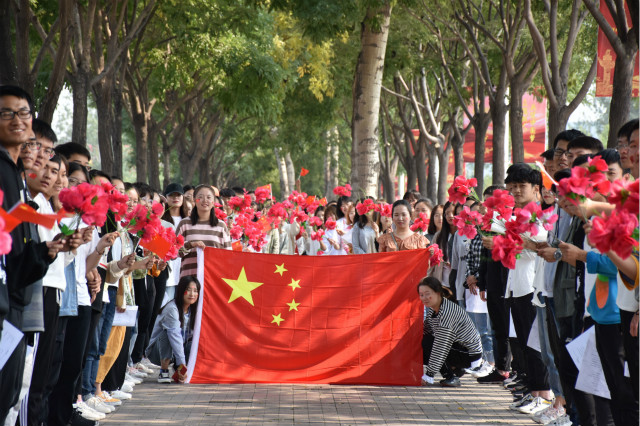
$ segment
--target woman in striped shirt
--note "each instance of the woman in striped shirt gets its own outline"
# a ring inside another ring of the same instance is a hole
[[[433,277],[424,277],[418,285],[418,292],[421,300],[427,309],[426,311],[422,344],[423,348],[423,362],[426,367],[423,383],[433,384],[435,374],[439,371],[444,377],[440,384],[447,387],[457,387],[461,385],[458,378],[464,374],[464,368],[473,367],[481,363],[482,347],[478,332],[465,311],[455,301],[451,301],[452,293],[448,288],[442,286],[441,282]]]
[[[188,250],[187,254],[183,256],[180,277],[188,276],[197,274],[197,248],[213,247],[231,250],[231,239],[226,225],[223,221],[219,221],[213,210],[215,202],[215,194],[213,188],[207,185],[200,185],[194,190],[195,207],[192,211],[190,217],[182,219],[177,227],[176,234],[183,235],[185,242],[184,248]]]

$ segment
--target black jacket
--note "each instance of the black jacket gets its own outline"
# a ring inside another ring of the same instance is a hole
[[[21,223],[11,232],[12,242],[11,252],[5,258],[7,281],[7,286],[10,308],[22,311],[31,299],[30,285],[43,277],[46,273],[50,264],[53,260],[48,255],[48,250],[45,243],[36,242],[32,238],[32,231],[29,223]],[[25,190],[24,183],[21,176],[22,166],[21,160],[16,164],[5,149],[0,146],[0,188],[4,193],[2,207],[7,211],[22,200],[21,195]],[[2,313],[2,302],[0,300],[0,316]],[[0,299],[3,297],[0,290]]]
[[[489,250],[483,247],[481,251],[480,258],[479,278],[478,279],[477,285],[480,291],[487,291],[493,293],[498,293],[503,297],[505,293],[509,270],[499,261],[497,262],[492,260],[491,250]]]

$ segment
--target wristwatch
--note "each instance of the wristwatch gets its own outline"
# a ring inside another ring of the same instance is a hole
[[[558,261],[562,258],[562,252],[558,247],[554,253],[554,258],[557,262]]]

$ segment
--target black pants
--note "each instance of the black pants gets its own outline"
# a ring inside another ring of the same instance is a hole
[[[78,316],[68,318],[63,349],[63,359],[58,380],[49,398],[49,417],[48,426],[66,426],[70,419],[73,411],[72,406],[77,396],[77,385],[81,377],[85,348],[87,341],[91,320],[92,306],[78,306]]]
[[[45,389],[49,381],[56,345],[58,333],[59,313],[59,307],[57,301],[57,296],[58,290],[50,287],[43,287],[44,332],[40,334],[38,346],[34,361],[34,365],[28,399],[28,410],[27,421],[29,425],[39,425],[47,418],[42,416],[46,406],[46,402],[44,398]]]
[[[109,392],[112,392],[121,388],[124,381],[127,368],[129,355],[128,353],[133,327],[127,327],[122,347],[120,353],[109,371],[105,377],[102,384],[102,390]]]
[[[627,360],[632,383],[632,388],[635,396],[635,400],[638,401],[639,383],[640,372],[639,365],[639,340],[638,336],[635,337],[630,335],[630,325],[634,315],[634,313],[620,309],[621,323],[623,339],[623,345],[625,353],[625,359]]]
[[[625,355],[623,345],[623,336],[620,324],[605,325],[601,324],[595,324],[596,340],[596,344],[604,373],[611,395],[611,409],[614,421],[616,426],[629,425],[637,422],[639,413],[638,404],[633,392],[631,379],[624,376],[624,371]]]
[[[155,288],[152,276],[147,276],[146,279],[134,280],[134,286],[136,302],[139,307],[139,313],[137,326],[138,332],[131,356],[131,360],[134,365],[142,360],[146,347],[147,335],[153,311],[153,307],[155,299]]]
[[[509,317],[505,302],[504,296],[496,292],[486,291],[487,304],[487,308],[493,329],[494,335],[494,345],[493,349],[496,368],[503,371],[509,371],[511,368],[511,352],[509,342]]]
[[[153,278],[155,289],[155,296],[153,305],[152,314],[147,331],[146,339],[145,344],[145,349],[148,345],[150,336],[151,336],[155,322],[163,301],[165,293],[168,276],[168,269],[163,270],[159,276]]]
[[[464,368],[469,368],[472,362],[478,360],[482,357],[482,353],[469,353],[469,350],[458,343],[454,342],[449,352],[445,361],[440,370],[440,372],[445,379],[449,379],[455,375],[459,377],[464,374]],[[422,342],[423,352],[423,364],[428,365],[434,341],[434,336],[429,334],[423,336]]]
[[[4,424],[5,419],[11,409],[18,401],[22,383],[26,353],[26,341],[24,336],[23,336],[0,372],[0,424]],[[5,319],[17,328],[21,330],[23,314],[22,310],[16,309],[12,307]]]
[[[82,359],[82,368],[84,371],[85,361],[89,353],[90,348],[91,344],[91,340],[95,338],[95,333],[101,317],[102,315],[102,306],[101,306],[99,310],[95,308],[95,302],[92,307],[91,314],[89,329],[87,336],[87,340],[84,349],[84,353]],[[82,382],[82,375],[76,384],[76,388],[75,395],[83,395]],[[104,302],[100,302],[100,306],[103,303]]]
[[[524,356],[528,384],[531,391],[544,391],[550,389],[549,378],[548,371],[542,360],[541,353],[527,346],[528,340],[532,325],[536,317],[536,312],[535,307],[531,304],[533,293],[527,295],[519,297],[512,297],[508,299],[508,302],[518,342]]]

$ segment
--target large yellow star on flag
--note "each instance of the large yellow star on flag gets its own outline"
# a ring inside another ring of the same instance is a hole
[[[282,321],[284,321],[285,320],[281,317],[281,313],[280,313],[276,315],[274,315],[272,314],[273,319],[271,322],[271,323],[275,323],[279,326]]]
[[[292,279],[290,284],[287,285],[290,286],[291,286],[293,291],[295,291],[296,288],[301,288],[301,286],[299,284],[300,280],[296,280]]]
[[[247,301],[254,307],[251,291],[264,284],[257,282],[252,282],[248,281],[246,275],[244,267],[243,267],[237,279],[235,280],[224,278],[222,278],[233,290],[229,299],[228,304],[240,297],[244,298]]]
[[[289,306],[289,311],[293,310],[298,311],[297,307],[301,304],[300,303],[296,303],[294,298],[293,300],[292,298],[292,302],[286,304]]]
[[[284,263],[280,265],[275,265],[276,267],[276,271],[273,272],[275,273],[279,273],[281,276],[282,277],[284,272],[285,272],[289,271],[283,266],[285,266]]]

